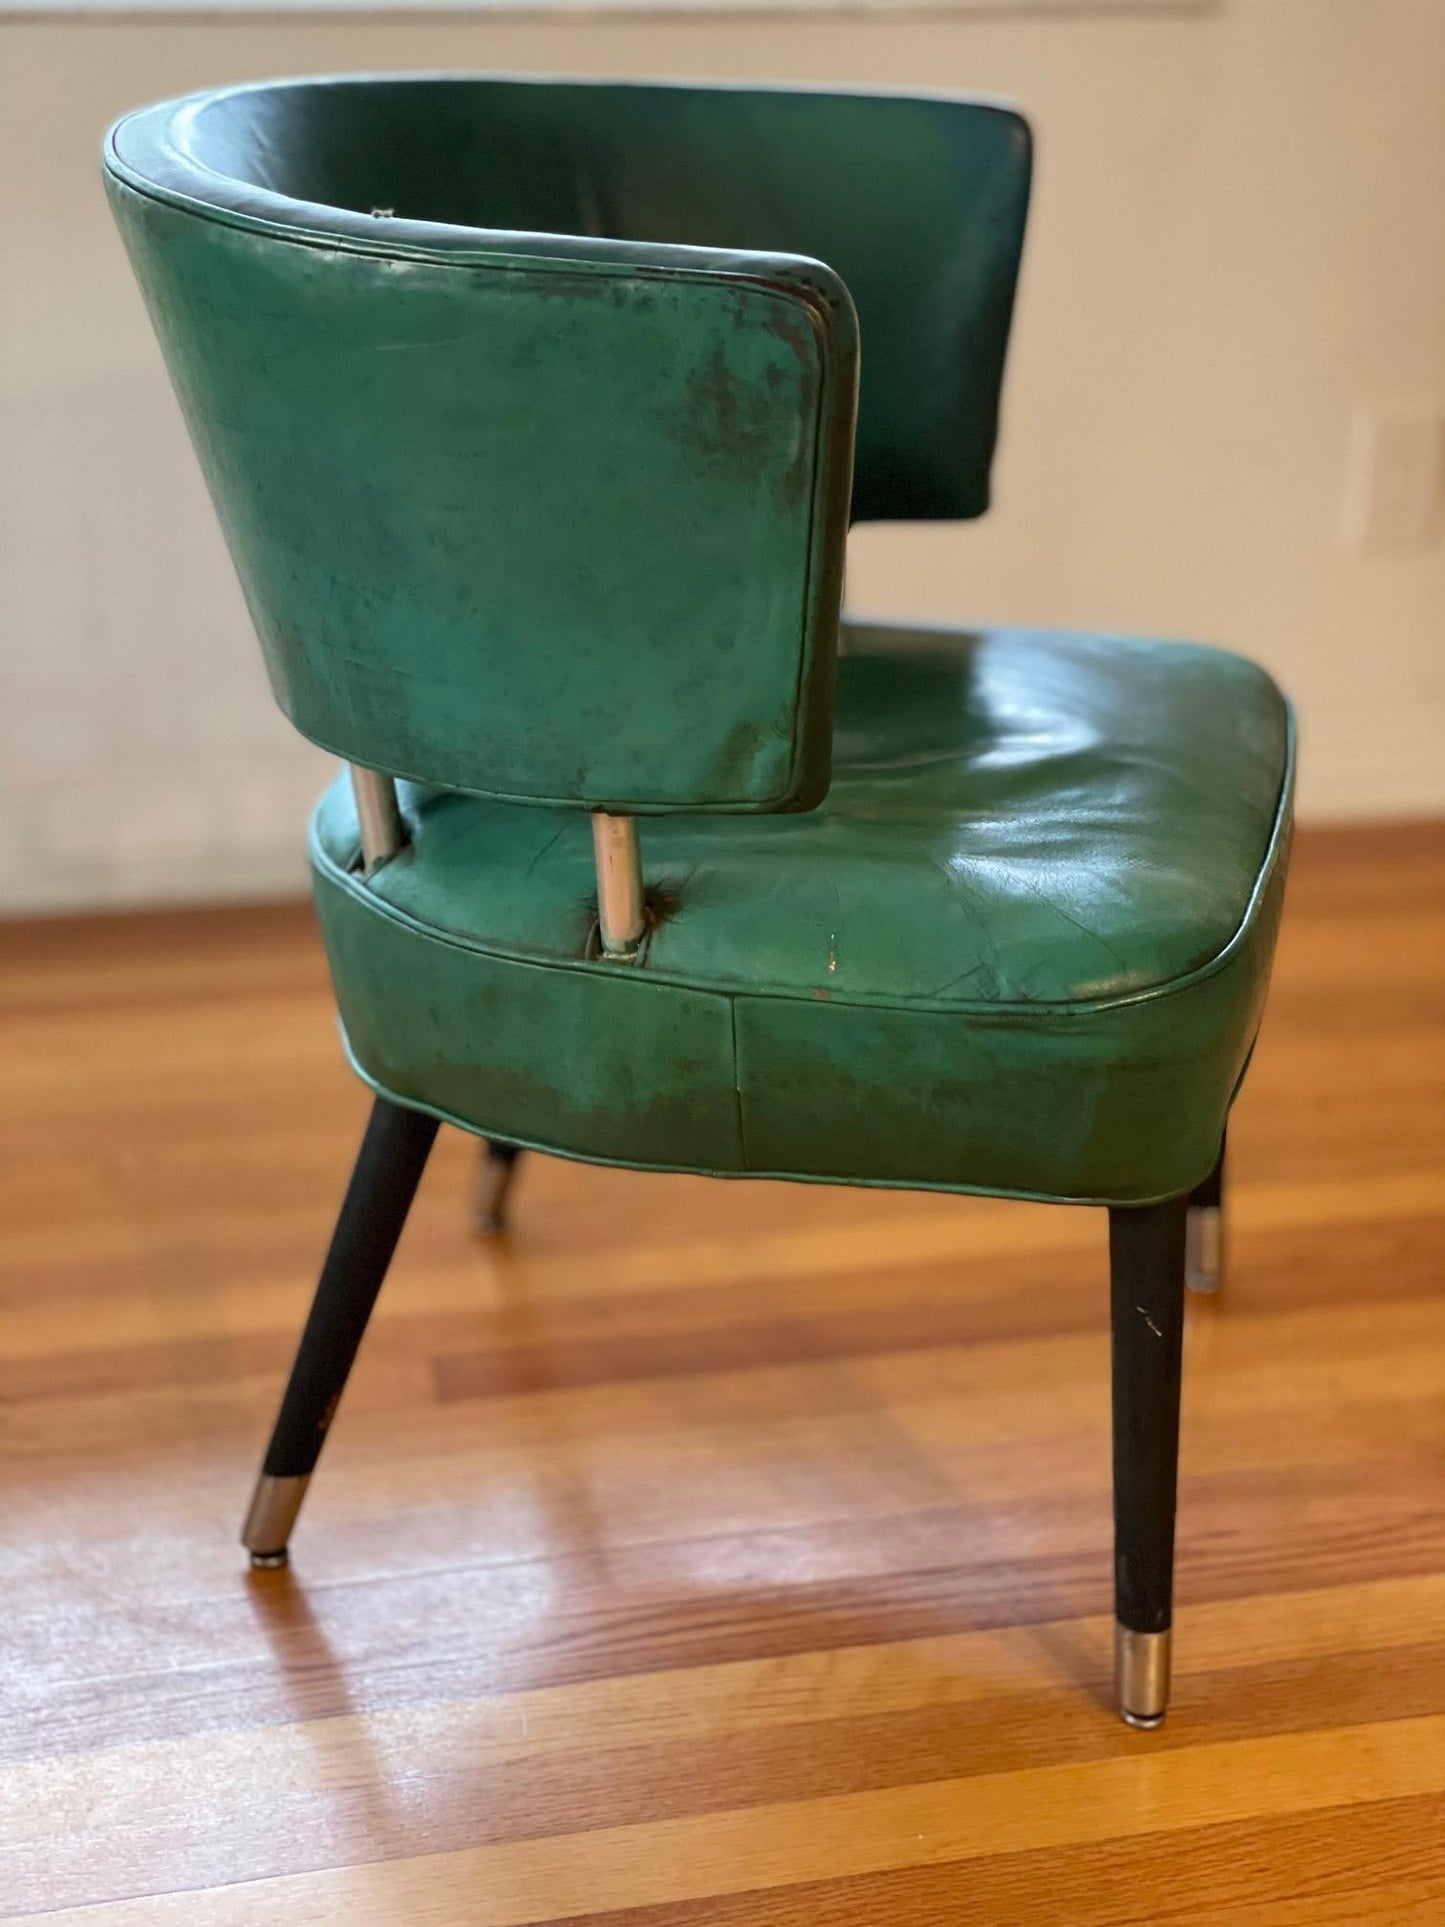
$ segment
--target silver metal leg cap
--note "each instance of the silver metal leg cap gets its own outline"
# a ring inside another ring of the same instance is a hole
[[[1115,1656],[1118,1703],[1121,1716],[1129,1726],[1150,1730],[1161,1724],[1167,1709],[1170,1685],[1171,1632],[1139,1633],[1116,1622]]]
[[[1222,1268],[1222,1225],[1220,1208],[1213,1206],[1198,1206],[1188,1209],[1186,1220],[1185,1280],[1188,1289],[1196,1293],[1211,1294],[1219,1291]]]
[[[283,1566],[287,1563],[287,1545],[309,1483],[310,1475],[276,1477],[262,1473],[258,1478],[241,1534],[241,1542],[251,1555],[252,1566],[261,1569]]]

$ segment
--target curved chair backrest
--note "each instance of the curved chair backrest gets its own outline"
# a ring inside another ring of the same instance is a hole
[[[107,184],[262,640],[278,701],[302,732],[357,764],[482,796],[618,811],[807,809],[829,784],[833,662],[846,528],[852,517],[964,517],[983,512],[1028,190],[1029,134],[1012,111],[962,99],[711,87],[427,77],[301,81],[233,89],[142,110],[117,124],[107,144]]]

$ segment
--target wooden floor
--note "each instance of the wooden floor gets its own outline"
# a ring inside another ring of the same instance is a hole
[[[310,917],[293,908],[0,928],[0,1479],[0,1913],[116,1923],[605,1923],[610,1927],[885,1927],[1445,1921],[1445,832],[1420,827],[1302,839],[1270,1017],[1234,1131],[1235,1249],[1226,1296],[1192,1306],[1187,1342],[1174,1714],[1158,1735],[1131,1734],[1107,1711],[1110,1576],[1104,1215],[935,1197],[639,1177],[532,1159],[509,1244],[478,1247],[465,1227],[471,1145],[445,1132],[303,1520],[291,1573],[247,1574],[234,1534],[365,1109],[341,1059]]]

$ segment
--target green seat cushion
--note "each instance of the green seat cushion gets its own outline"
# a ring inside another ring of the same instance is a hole
[[[1288,847],[1292,735],[1288,708],[1269,678],[1245,660],[1197,645],[1007,631],[959,633],[848,625],[840,667],[833,785],[824,805],[803,816],[649,818],[642,826],[643,864],[654,922],[639,962],[625,966],[597,956],[591,833],[582,816],[402,786],[412,845],[367,882],[358,874],[358,827],[344,779],[321,801],[312,835],[318,901],[349,1048],[362,1075],[381,1091],[487,1134],[574,1155],[656,1168],[955,1189],[1098,1202],[1141,1202],[1185,1190],[1207,1174],[1259,1020],[1282,897]]]

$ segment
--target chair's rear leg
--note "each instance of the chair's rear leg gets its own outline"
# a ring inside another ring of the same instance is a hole
[[[1224,1267],[1225,1194],[1225,1145],[1222,1139],[1218,1158],[1210,1175],[1189,1195],[1186,1242],[1186,1284],[1193,1292],[1209,1294],[1219,1291]]]
[[[512,1144],[491,1140],[483,1144],[477,1179],[474,1215],[476,1230],[482,1236],[497,1236],[507,1229],[507,1206],[522,1148]]]
[[[256,1566],[285,1565],[287,1543],[409,1211],[438,1128],[435,1119],[377,1098],[361,1145],[243,1530],[242,1541]]]
[[[1179,1429],[1186,1196],[1153,1206],[1110,1210],[1116,1638],[1116,1680],[1120,1714],[1130,1725],[1154,1727],[1164,1718],[1169,1691],[1173,1563]]]

